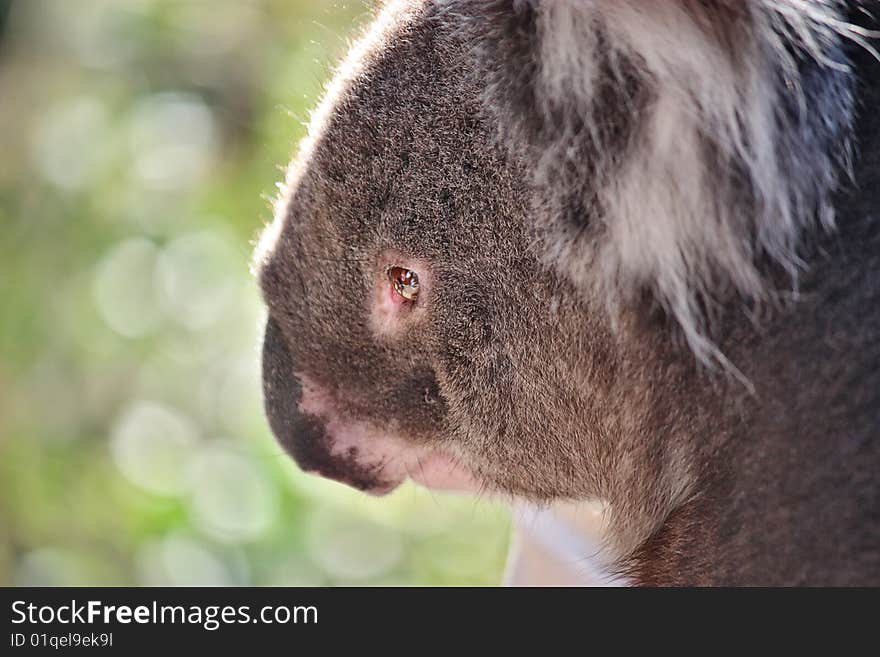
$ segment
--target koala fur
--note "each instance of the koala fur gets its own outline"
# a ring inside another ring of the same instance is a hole
[[[697,1],[407,0],[388,4],[333,79],[283,187],[274,220],[257,249],[256,268],[269,313],[263,351],[265,404],[272,431],[303,468],[381,495],[406,479],[543,503],[600,499],[606,503],[614,569],[638,584],[880,584],[880,219],[875,215],[880,197],[880,70],[872,43],[876,4],[815,0]],[[393,266],[417,272],[422,285],[416,302],[400,302],[386,278]]]

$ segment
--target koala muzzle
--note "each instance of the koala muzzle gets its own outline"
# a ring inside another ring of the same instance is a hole
[[[271,316],[267,321],[263,345],[262,367],[264,408],[270,426],[278,441],[305,472],[314,473],[349,485],[359,490],[374,494],[383,494],[395,487],[381,479],[377,468],[359,461],[357,451],[353,450],[335,453],[325,423],[321,418],[302,412],[300,406],[303,395],[302,383],[295,374],[295,365],[285,338],[277,322]]]

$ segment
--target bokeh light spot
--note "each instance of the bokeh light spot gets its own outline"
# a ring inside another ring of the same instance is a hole
[[[343,580],[365,580],[381,577],[393,569],[403,556],[402,540],[398,533],[354,517],[316,512],[312,517],[306,534],[310,557],[331,576]]]
[[[120,334],[127,337],[143,336],[156,328],[162,317],[159,309],[153,282],[158,250],[152,242],[143,238],[132,238],[118,244],[101,260],[96,269],[93,284],[93,296],[100,314],[107,325]]]
[[[192,330],[203,328],[217,321],[228,307],[234,296],[236,282],[240,280],[246,270],[243,263],[237,270],[236,263],[242,261],[228,242],[215,233],[202,232],[183,236],[170,243],[159,256],[156,273],[156,280],[164,307],[169,317]]]
[[[124,475],[135,484],[151,492],[166,495],[179,494],[186,486],[187,468],[197,443],[196,427],[183,414],[169,407],[147,401],[137,401],[122,412],[112,432],[111,448],[115,462]]]
[[[55,546],[45,546],[30,551],[22,555],[17,564],[14,582],[16,586],[88,586],[115,585],[119,583],[120,575],[111,563],[92,554],[72,549]]]
[[[71,191],[78,190],[90,184],[99,172],[108,155],[105,141],[107,133],[107,112],[100,100],[87,96],[78,96],[63,102],[50,110],[42,117],[36,130],[32,145],[32,158],[35,166],[45,180],[60,188]]]
[[[207,546],[198,540],[182,535],[172,535],[161,540],[148,543],[142,546],[137,558],[141,584],[147,586],[231,586],[236,584],[233,574],[223,559]]]
[[[133,155],[133,171],[144,186],[159,189],[180,189],[187,188],[198,182],[207,171],[214,158],[218,142],[217,128],[211,111],[204,102],[195,95],[180,93],[161,93],[142,98],[135,107],[132,114],[130,132]]]
[[[254,462],[244,455],[220,445],[210,445],[201,450],[192,465],[190,478],[192,495],[190,503],[197,525],[204,531],[218,540],[233,542],[258,539],[277,518],[278,499],[276,490]]]

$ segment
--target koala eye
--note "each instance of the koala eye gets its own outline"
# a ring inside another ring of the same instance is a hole
[[[388,276],[393,286],[395,291],[399,296],[408,301],[413,302],[417,299],[419,291],[419,278],[415,271],[400,267],[391,267],[388,271]]]

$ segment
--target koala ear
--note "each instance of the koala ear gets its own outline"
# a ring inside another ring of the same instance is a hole
[[[845,162],[853,110],[852,79],[841,42],[846,25],[834,4],[823,0],[733,1],[674,0],[648,3],[637,0],[596,0],[589,2],[507,0],[448,2],[458,10],[490,121],[497,125],[499,138],[525,163],[534,191],[534,215],[543,257],[586,294],[599,294],[613,306],[647,289],[680,324],[692,348],[704,361],[719,355],[705,336],[701,307],[731,293],[759,302],[766,291],[762,261],[795,273],[799,265],[797,249],[803,233],[815,225],[833,225],[830,197]]]

